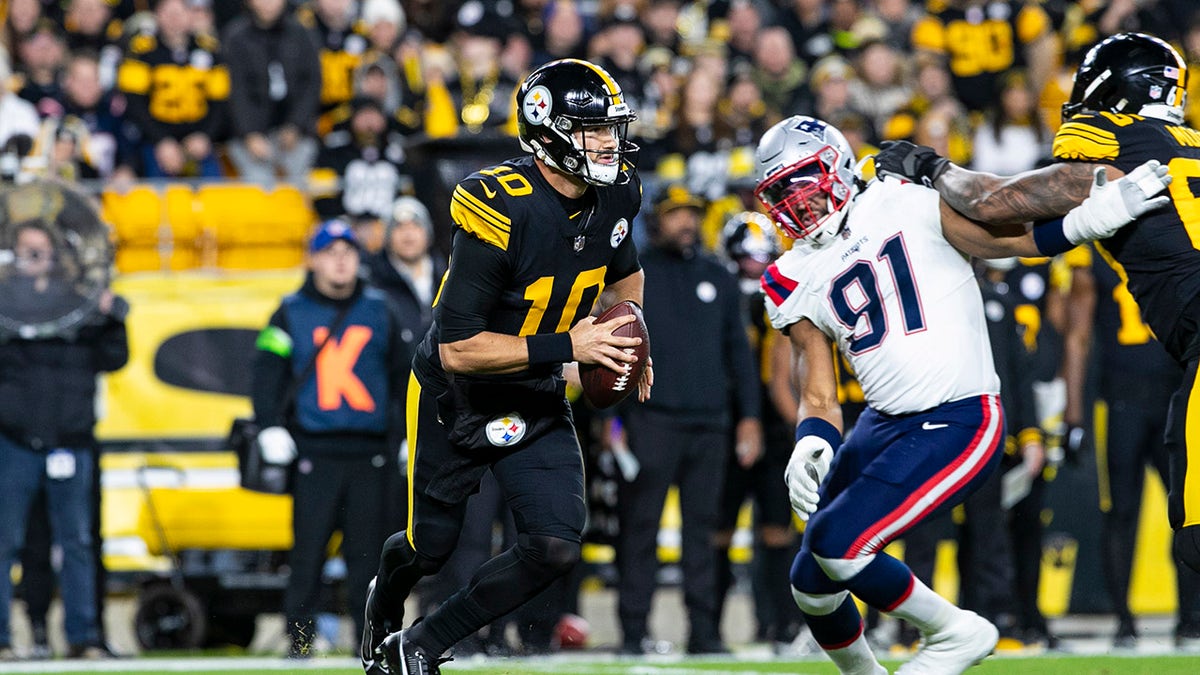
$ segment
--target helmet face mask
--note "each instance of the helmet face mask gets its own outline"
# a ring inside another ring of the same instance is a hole
[[[847,141],[837,129],[811,117],[795,116],[777,124],[764,135],[757,152],[760,181],[755,194],[768,210],[779,229],[788,237],[816,245],[822,245],[840,231],[850,202],[857,192],[856,176],[853,169],[854,155]]]
[[[517,93],[519,108],[518,127],[521,146],[552,168],[595,185],[611,185],[629,182],[628,166],[636,161],[634,156],[638,149],[627,137],[629,123],[636,120],[636,115],[625,101],[619,86],[600,66],[576,59],[562,59],[545,65],[527,77]]]
[[[1122,33],[1108,38],[1091,48],[1076,72],[1070,100],[1062,107],[1063,122],[1082,112],[1106,112],[1142,115],[1182,125],[1186,100],[1187,64],[1175,49],[1159,38],[1139,33]]]

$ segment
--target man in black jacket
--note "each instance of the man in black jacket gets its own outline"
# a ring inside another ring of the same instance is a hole
[[[229,145],[230,155],[242,179],[266,184],[274,180],[277,168],[282,168],[289,181],[304,182],[317,153],[317,144],[314,136],[320,99],[321,73],[316,44],[309,32],[286,12],[286,0],[247,0],[249,14],[232,21],[222,42],[230,76],[230,115],[233,139]]]
[[[669,486],[679,485],[682,518],[682,565],[690,631],[687,648],[690,653],[726,652],[719,636],[715,555],[711,543],[717,527],[721,488],[731,436],[739,455],[760,455],[762,438],[757,374],[743,320],[745,313],[736,278],[717,258],[699,249],[698,236],[704,202],[679,186],[671,186],[655,201],[654,245],[641,258],[646,277],[645,313],[659,385],[651,402],[628,405],[621,412],[630,448],[642,466],[634,481],[620,483],[618,502],[620,533],[616,548],[619,574],[619,613],[623,634],[623,653],[642,654],[657,569],[656,545],[658,525]]]
[[[342,554],[348,569],[348,588],[364,588],[373,576],[386,531],[389,476],[398,469],[387,442],[389,426],[396,422],[411,351],[402,337],[396,313],[384,294],[359,280],[360,249],[348,224],[336,219],[325,223],[310,242],[310,274],[299,291],[286,297],[258,338],[252,390],[255,417],[264,430],[258,435],[264,461],[279,465],[294,464],[293,547],[289,561],[291,570],[284,602],[291,657],[309,656],[321,589],[321,573],[330,536],[340,527],[343,534]],[[348,594],[349,607],[361,633],[365,598],[358,592]],[[285,410],[288,390],[295,392]]]
[[[97,468],[94,432],[96,375],[121,368],[128,359],[125,317],[129,305],[106,290],[101,294],[95,315],[70,335],[0,341],[0,477],[0,571],[0,640],[0,661],[14,659],[10,638],[11,579],[7,572],[24,541],[31,502],[41,490],[45,493],[53,539],[64,552],[60,580],[69,656],[91,658],[107,657],[100,638],[96,598],[97,560],[92,541],[92,520],[98,517],[92,506],[92,477]],[[19,305],[36,305],[39,298],[62,297],[64,280],[55,271],[59,262],[52,234],[33,222],[16,227],[14,276],[6,293],[23,289]]]

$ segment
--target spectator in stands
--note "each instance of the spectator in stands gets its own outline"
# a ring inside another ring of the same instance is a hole
[[[923,3],[912,0],[875,0],[875,12],[882,21],[885,27],[885,34],[881,40],[902,54],[911,54],[911,35],[912,27],[923,14]]]
[[[974,170],[1009,175],[1032,169],[1040,158],[1049,155],[1051,135],[1042,123],[1039,113],[1037,96],[1024,72],[1014,69],[1001,78],[997,101],[989,106],[982,124],[977,127],[974,136],[971,166]]]
[[[315,133],[321,87],[321,67],[312,35],[286,12],[286,0],[247,0],[248,14],[231,22],[224,37],[224,60],[229,66],[231,83],[230,114],[233,137],[228,146],[231,159],[244,180],[262,183],[274,182],[277,169],[282,169],[288,179],[299,184],[306,180],[318,149]]]
[[[118,87],[127,97],[129,118],[141,131],[140,154],[142,175],[152,178],[177,177],[219,178],[222,174],[214,144],[225,134],[230,86],[229,72],[222,60],[218,43],[212,36],[192,32],[190,15],[185,0],[157,0],[155,7],[156,31],[138,33],[130,39],[127,55],[118,73]]]
[[[207,35],[215,38],[218,34],[215,14],[213,8],[212,0],[185,0],[189,15],[189,24],[193,33],[200,35]]]
[[[293,545],[289,560],[291,571],[284,600],[290,657],[310,657],[321,590],[321,574],[330,537],[339,526],[343,533],[342,554],[346,563],[348,589],[364,588],[372,578],[386,533],[391,475],[397,471],[394,454],[388,446],[388,430],[397,420],[410,354],[409,345],[401,339],[400,321],[385,295],[359,279],[360,251],[351,229],[343,220],[325,222],[309,242],[309,272],[301,289],[285,298],[258,338],[252,392],[255,416],[264,430],[258,436],[265,462],[294,466]],[[349,607],[358,635],[362,633],[365,597],[359,592],[349,592]],[[283,393],[294,386],[297,393],[290,409],[281,409]]]
[[[913,26],[912,41],[918,53],[945,58],[952,75],[956,95],[970,112],[982,112],[994,98],[999,76],[1014,67],[1027,67],[1035,91],[1040,91],[1049,78],[1052,67],[1057,62],[1056,45],[1048,17],[1040,4],[1015,0],[992,0],[985,5],[984,0],[948,0],[947,2],[929,5],[925,16]],[[991,47],[986,53],[978,51],[981,43]],[[992,58],[981,58],[980,54],[991,54]]]
[[[92,540],[93,524],[99,515],[92,506],[92,480],[96,466],[95,401],[97,374],[118,370],[128,359],[125,318],[129,305],[106,289],[100,296],[93,316],[72,335],[51,335],[28,340],[14,335],[0,345],[0,466],[0,493],[6,497],[0,501],[0,569],[9,570],[24,541],[31,500],[44,489],[53,539],[64,552],[59,580],[64,607],[68,656],[75,658],[104,658],[110,655],[102,645],[96,602],[97,561]],[[45,299],[65,294],[69,274],[56,252],[55,236],[39,221],[30,221],[12,228],[8,246],[15,253],[14,276],[7,280],[6,300],[43,311],[48,304],[59,304]],[[0,661],[14,660],[10,629],[12,590],[10,574],[0,574]]]
[[[19,72],[21,83],[18,89],[18,95],[32,104],[40,117],[60,117],[62,113],[62,91],[59,81],[60,72],[65,64],[66,51],[61,29],[49,20],[40,20],[32,32],[19,37],[17,44],[17,51],[21,65]]]
[[[15,51],[20,38],[32,33],[38,24],[43,18],[43,6],[39,0],[12,0],[8,3],[4,28],[4,37],[3,44],[10,50]],[[20,66],[19,54],[13,52],[14,66]]]
[[[648,0],[647,5],[639,14],[646,33],[646,48],[655,47],[666,49],[670,54],[678,54],[680,50],[679,15],[680,11],[680,0]]]
[[[851,84],[857,80],[857,76],[852,66],[841,55],[834,54],[820,60],[813,66],[810,76],[810,86],[815,98],[814,103],[815,116],[827,120],[839,114],[853,109],[851,101]]]
[[[957,105],[952,88],[952,80],[949,72],[940,59],[917,59],[917,67],[915,79],[915,88],[909,100],[898,109],[878,130],[882,139],[893,140],[897,139],[912,140],[920,118],[935,105],[947,101]]]
[[[369,96],[359,96],[352,100],[350,117],[340,122],[323,139],[310,182],[314,189],[327,186],[335,189],[319,192],[322,196],[313,201],[317,212],[323,219],[346,214],[353,222],[370,221],[380,225],[389,219],[395,199],[403,192],[412,192],[412,179],[407,173],[402,139],[398,134],[390,133],[388,120],[379,101]],[[366,245],[368,249],[376,250],[377,246]]]
[[[825,0],[791,0],[785,3],[780,22],[790,37],[793,47],[792,52],[809,68],[820,59],[832,53],[835,46],[830,32],[828,4]],[[794,110],[784,114],[794,114]]]
[[[735,277],[715,257],[699,249],[699,228],[705,202],[680,186],[671,186],[655,199],[654,246],[640,257],[646,277],[645,318],[655,341],[652,346],[655,370],[663,369],[659,381],[668,384],[644,404],[627,404],[620,409],[628,446],[642,467],[634,480],[620,482],[618,504],[620,535],[617,544],[619,616],[623,637],[621,653],[642,655],[649,632],[648,619],[656,583],[658,525],[668,490],[673,483],[679,487],[682,516],[682,563],[689,628],[688,653],[727,653],[719,633],[714,552],[711,543],[717,526],[719,503],[713,490],[722,483],[727,455],[736,448],[739,455],[758,456],[761,451],[760,398],[750,346],[744,327],[744,309]]]
[[[33,105],[5,87],[0,87],[0,146],[6,145],[13,136],[23,135],[31,139],[38,133],[39,121],[37,112]],[[9,66],[9,57],[7,52],[0,46],[0,82],[8,82],[12,76]]]
[[[735,69],[752,66],[760,32],[763,26],[762,9],[752,0],[735,0],[730,3],[726,19],[728,25],[729,37],[726,43],[729,61]]]
[[[560,58],[581,58],[585,56],[584,41],[585,27],[584,18],[578,3],[573,0],[554,0],[547,3],[543,13],[544,30],[539,41],[535,40],[532,67],[536,67]]]
[[[763,99],[763,95],[757,84],[744,68],[742,72],[735,74],[725,87],[724,93],[717,106],[718,125],[722,130],[722,134],[736,146],[746,146],[753,147],[761,136],[776,120],[769,116],[769,111]]]
[[[440,108],[430,111],[429,116],[442,118],[453,125],[446,128],[451,134],[460,132],[477,133],[485,130],[515,133],[515,107],[512,102],[517,81],[500,66],[500,59],[510,26],[502,16],[478,2],[468,2],[458,12],[456,29],[453,40],[455,48],[456,72],[447,74],[446,88],[450,98]]]
[[[67,6],[64,26],[66,31],[66,46],[72,56],[86,50],[96,54],[100,65],[101,85],[106,92],[116,83],[116,74],[122,55],[118,42],[122,39],[123,21],[113,17],[112,6],[105,0],[71,0]]]
[[[762,29],[755,55],[753,77],[758,84],[772,115],[780,119],[789,115],[810,112],[812,103],[810,94],[806,86],[807,68],[802,60],[797,59],[791,40],[786,30],[779,26]]]
[[[390,56],[399,43],[406,30],[405,13],[398,0],[366,0],[362,5],[361,20],[365,27],[369,42],[369,48],[373,51]]]
[[[312,32],[314,41],[318,45],[321,70],[320,116],[318,120],[317,131],[319,137],[330,131],[334,123],[331,113],[340,105],[349,101],[353,96],[354,73],[368,47],[368,41],[364,25],[356,21],[357,5],[351,0],[311,0],[296,11],[296,18],[303,26]]]
[[[645,83],[637,66],[639,57],[645,46],[644,36],[642,27],[635,15],[609,19],[603,24],[601,29],[591,40],[589,49],[592,59],[608,71],[617,82],[626,95],[632,97],[630,105],[638,105],[642,97]]]
[[[904,60],[902,54],[883,41],[872,41],[865,45],[855,61],[857,77],[850,84],[849,101],[852,108],[866,115],[869,120],[873,135],[877,133],[894,114],[910,100],[912,93],[904,79]]]
[[[87,50],[71,55],[63,78],[64,104],[63,125],[72,129],[79,142],[78,160],[82,163],[80,177],[92,178],[132,180],[134,176],[130,154],[127,128],[131,123],[124,121],[125,99],[106,92],[102,85],[100,64],[95,54]]]

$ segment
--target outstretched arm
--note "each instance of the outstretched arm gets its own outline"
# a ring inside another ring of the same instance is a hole
[[[933,182],[933,186],[947,203],[957,211],[972,219],[993,224],[1016,224],[1058,217],[1064,215],[1088,197],[1097,164],[1081,163],[1060,163],[1008,177],[968,170],[951,163],[943,174]],[[1106,165],[1108,180],[1114,180],[1124,175],[1123,171]]]

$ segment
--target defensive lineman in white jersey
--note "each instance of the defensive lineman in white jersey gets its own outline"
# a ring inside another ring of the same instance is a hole
[[[1006,434],[980,295],[966,257],[1042,256],[1032,233],[1023,228],[985,228],[953,211],[930,189],[892,179],[865,184],[855,172],[853,152],[840,132],[820,120],[798,115],[778,123],[763,136],[757,151],[759,183],[756,193],[784,235],[796,240],[795,246],[767,269],[762,279],[771,323],[787,334],[795,352],[801,395],[796,446],[785,475],[794,511],[808,522],[803,546],[791,569],[792,592],[818,642],[844,674],[885,674],[863,637],[862,620],[850,594],[916,625],[924,635],[923,647],[898,673],[941,675],[960,673],[992,652],[998,630],[983,618],[950,604],[917,580],[903,563],[881,552],[888,543],[931,514],[960,503],[995,470]],[[1037,241],[1077,243],[1109,234],[1164,200],[1153,196],[1170,182],[1162,168],[1149,164],[1112,183],[1098,173],[1091,197],[1062,220],[1040,225],[1062,236],[1039,237]],[[835,341],[857,374],[869,406],[844,444],[832,351]]]

